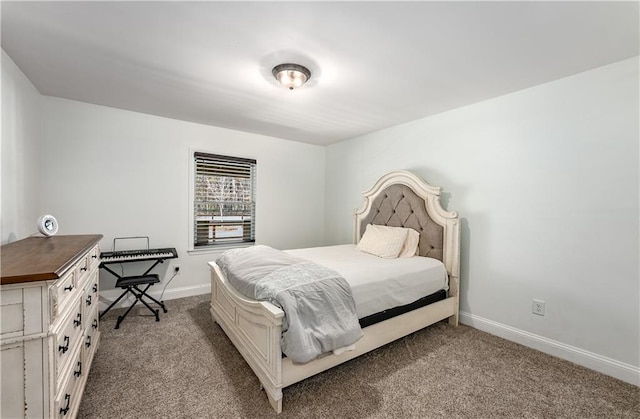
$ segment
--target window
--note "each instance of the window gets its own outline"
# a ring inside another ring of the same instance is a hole
[[[214,246],[255,242],[255,194],[256,160],[195,152],[194,159],[194,226],[193,245],[194,249]]]

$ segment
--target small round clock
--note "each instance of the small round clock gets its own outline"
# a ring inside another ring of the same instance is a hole
[[[38,220],[38,229],[40,233],[46,236],[52,236],[56,234],[58,230],[58,223],[55,217],[51,215],[42,215]]]

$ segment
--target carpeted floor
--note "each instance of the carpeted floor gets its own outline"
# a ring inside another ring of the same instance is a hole
[[[208,308],[210,295],[167,301],[168,314],[161,313],[160,323],[141,309],[132,311],[117,330],[113,329],[119,310],[114,310],[106,315],[101,323],[102,338],[88,380],[78,418],[441,418],[640,418],[640,388],[465,326],[455,328],[439,323],[314,377],[284,389],[283,412],[278,416],[273,412],[257,379],[221,329],[212,321]]]

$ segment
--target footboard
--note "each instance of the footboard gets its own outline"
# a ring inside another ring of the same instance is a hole
[[[257,376],[268,397],[270,404],[277,413],[281,413],[282,407],[283,388],[340,364],[437,322],[449,318],[450,324],[457,325],[458,300],[457,282],[450,284],[455,290],[449,298],[367,327],[362,330],[364,335],[356,344],[355,350],[345,352],[341,355],[327,354],[305,364],[294,364],[290,359],[282,357],[280,342],[284,312],[270,303],[257,301],[245,298],[230,285],[218,266],[213,262],[209,262],[212,274],[211,281],[211,311],[213,320],[219,324]]]
[[[211,273],[211,313],[214,321],[219,324],[255,373],[268,396],[270,404],[280,414],[282,407],[282,357],[280,342],[284,312],[270,303],[251,300],[245,298],[229,285],[225,277],[214,262],[209,262]]]

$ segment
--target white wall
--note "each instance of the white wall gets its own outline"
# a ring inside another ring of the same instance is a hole
[[[1,185],[0,242],[4,244],[23,238],[37,231],[36,223],[40,214],[40,157],[39,147],[41,138],[40,123],[41,115],[40,94],[6,53],[2,50],[1,62],[2,72],[2,126],[1,149]]]
[[[463,321],[603,371],[638,382],[640,317],[639,308],[639,195],[638,58],[617,63],[519,92],[380,131],[328,147],[326,159],[326,222],[328,243],[342,243],[351,241],[352,211],[362,205],[361,192],[369,188],[381,174],[394,169],[410,169],[434,184],[444,187],[443,203],[446,209],[458,211],[462,218],[462,261],[461,308]],[[546,317],[532,315],[532,298],[546,300]]]
[[[178,290],[190,289],[186,294],[196,293],[209,285],[209,273],[206,262],[215,259],[215,254],[189,254],[189,163],[192,149],[227,155],[258,159],[256,241],[279,248],[288,248],[321,245],[324,237],[324,148],[295,142],[67,100],[43,96],[43,161],[42,198],[46,211],[56,216],[60,225],[59,234],[101,233],[103,251],[112,249],[113,237],[134,236],[150,236],[152,248],[175,247],[180,255],[179,262],[182,272],[170,283],[167,293],[171,299]],[[101,289],[111,289],[116,281],[112,276],[103,272],[101,276]],[[169,274],[166,263],[159,272],[166,284]],[[164,284],[154,287],[157,292]]]

